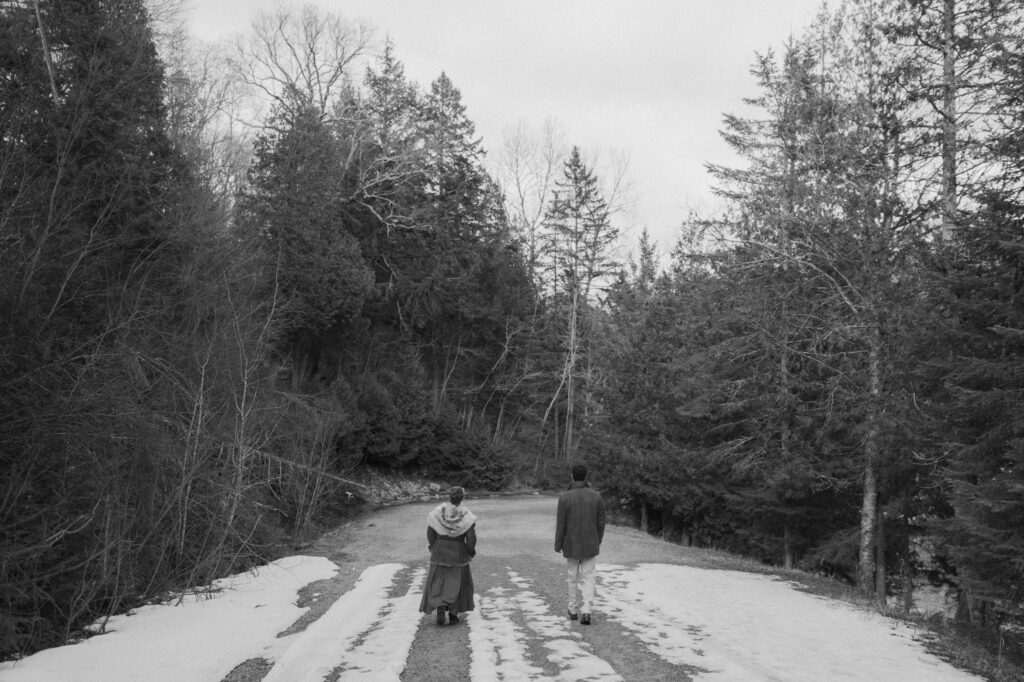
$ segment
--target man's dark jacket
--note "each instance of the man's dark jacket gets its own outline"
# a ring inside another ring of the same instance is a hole
[[[605,528],[605,510],[603,500],[599,493],[591,489],[587,483],[582,481],[574,481],[571,488],[560,495],[557,507],[557,521],[555,539],[555,552],[562,552],[564,557],[570,559],[585,559],[598,555]]]

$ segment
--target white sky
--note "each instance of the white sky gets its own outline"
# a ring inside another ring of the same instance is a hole
[[[492,157],[497,153],[504,131],[521,120],[536,127],[546,118],[554,118],[569,130],[568,142],[590,152],[623,151],[630,159],[630,174],[639,196],[631,224],[637,234],[646,224],[664,252],[674,243],[678,226],[689,209],[708,211],[715,206],[704,162],[735,162],[718,133],[723,112],[743,112],[742,98],[757,94],[749,69],[757,53],[780,48],[791,35],[799,35],[811,22],[823,0],[394,0],[315,0],[313,4],[353,19],[365,19],[378,30],[378,37],[391,36],[409,77],[425,87],[444,70],[461,91],[470,116]],[[193,0],[193,33],[211,41],[245,30],[256,11],[272,9],[275,0]]]

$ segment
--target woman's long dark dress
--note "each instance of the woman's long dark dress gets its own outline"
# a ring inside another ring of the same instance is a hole
[[[453,537],[440,535],[432,527],[427,529],[428,546],[431,552],[430,566],[420,607],[420,612],[429,613],[444,605],[451,613],[461,613],[474,610],[474,587],[469,562],[475,556],[476,534],[474,525],[464,534]]]

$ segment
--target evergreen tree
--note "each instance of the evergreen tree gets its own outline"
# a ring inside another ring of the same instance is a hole
[[[428,201],[433,209],[428,215],[433,222],[435,229],[447,231],[460,236],[472,236],[473,232],[484,227],[480,210],[482,206],[480,192],[485,189],[484,172],[480,164],[483,154],[479,140],[475,138],[475,125],[468,117],[459,91],[443,72],[432,84],[423,104],[422,122],[426,153],[425,166],[427,184],[425,189]]]
[[[222,350],[204,266],[212,266],[209,194],[166,138],[163,69],[156,55],[145,4],[134,0],[71,0],[58,3],[16,3],[0,11],[2,82],[0,93],[0,166],[17,172],[0,174],[1,266],[7,275],[0,287],[0,378],[5,388],[0,399],[0,476],[6,483],[0,513],[0,650],[4,653],[65,640],[71,630],[189,578],[202,580],[220,559],[211,557],[210,537],[219,521],[218,486],[195,482],[209,470],[191,457],[204,448],[216,422],[188,414],[189,400],[223,377],[208,363],[193,364],[196,348]],[[205,524],[209,533],[194,544],[191,529]],[[194,395],[196,375],[204,378]]]
[[[482,166],[483,153],[457,87],[442,73],[432,84],[420,105],[417,127],[422,141],[419,199],[412,213],[413,223],[394,237],[391,263],[396,277],[395,297],[402,319],[421,342],[432,387],[434,414],[438,417],[448,396],[463,415],[470,416],[481,386],[486,383],[496,357],[502,356],[508,323],[519,317],[529,299],[516,280],[522,281],[518,253],[509,248],[511,240],[498,189]]]
[[[303,380],[316,374],[322,335],[334,326],[349,324],[360,315],[370,284],[370,276],[356,240],[341,209],[342,166],[343,152],[337,137],[315,109],[309,107],[292,118],[281,117],[271,131],[257,140],[255,161],[250,173],[251,189],[242,197],[239,227],[259,244],[265,265],[267,297],[280,296],[279,320],[282,350],[293,358],[296,377]],[[318,369],[330,378],[337,369],[323,367]]]
[[[858,557],[858,584],[881,601],[886,586],[880,495],[902,496],[902,492],[883,489],[893,467],[900,468],[902,442],[891,420],[906,396],[907,376],[897,373],[896,349],[901,347],[906,334],[903,323],[914,308],[914,265],[921,258],[918,213],[900,189],[915,171],[916,147],[902,135],[907,102],[899,86],[900,60],[889,60],[873,4],[833,21],[823,21],[806,41],[789,47],[780,71],[763,59],[758,71],[764,95],[754,101],[767,115],[763,122],[727,118],[727,139],[752,165],[746,170],[713,169],[724,184],[723,195],[737,202],[738,214],[730,227],[741,239],[747,259],[781,287],[778,300],[786,303],[778,322],[766,324],[777,358],[779,411],[770,421],[779,430],[778,453],[784,461],[802,417],[793,398],[808,389],[792,370],[810,360],[824,370],[814,380],[821,396],[829,395],[832,407],[817,428],[831,441],[847,440],[839,450],[858,475],[847,477],[843,485],[860,487],[862,497]],[[804,407],[815,413],[813,391]],[[813,455],[812,440],[801,447]]]
[[[897,6],[884,28],[890,40],[905,50],[905,69],[901,77],[914,100],[921,102],[920,112],[905,122],[909,134],[918,136],[922,156],[933,154],[938,160],[927,172],[933,176],[934,196],[923,208],[933,209],[940,216],[939,239],[947,241],[952,239],[961,194],[966,190],[969,195],[972,172],[983,161],[979,143],[982,133],[981,123],[987,114],[992,97],[988,68],[1002,35],[1007,29],[1008,4],[979,0],[914,0]]]
[[[590,409],[586,397],[589,362],[586,351],[593,320],[587,312],[597,290],[616,269],[611,252],[619,233],[611,223],[607,204],[598,188],[597,178],[583,161],[578,147],[573,147],[564,165],[562,179],[557,182],[551,202],[545,213],[544,236],[546,250],[551,260],[553,296],[559,310],[564,312],[561,332],[563,353],[559,384],[552,397],[545,417],[557,403],[564,388],[565,395],[565,435],[562,448],[567,459],[574,457],[576,444],[575,431],[578,418],[577,407],[580,379],[583,378],[583,413]]]
[[[424,181],[423,175],[424,155],[420,125],[421,97],[416,86],[406,78],[402,62],[397,58],[393,44],[388,40],[376,63],[376,68],[368,67],[364,80],[364,92],[358,97],[357,110],[349,137],[359,141],[360,148],[353,167],[348,170],[355,179],[352,195],[353,203],[363,209],[363,244],[368,258],[375,263],[378,281],[392,275],[377,255],[386,249],[391,227],[407,227],[414,222],[414,207],[420,203]]]
[[[578,147],[573,147],[564,165],[562,179],[556,182],[554,194],[545,214],[545,241],[551,260],[554,290],[579,303],[590,302],[595,286],[600,286],[603,278],[615,273],[616,264],[612,256],[612,248],[618,237],[618,230],[611,224],[608,205],[601,193],[596,175],[583,161]]]
[[[362,102],[367,124],[374,132],[374,140],[384,154],[389,155],[404,151],[415,136],[415,113],[418,107],[419,97],[416,87],[406,79],[402,62],[396,57],[394,43],[389,39],[377,59],[377,69],[368,68],[364,80],[366,95]]]
[[[975,196],[979,208],[964,219],[956,233],[949,277],[957,326],[950,360],[942,362],[946,392],[943,415],[952,425],[952,486],[954,514],[944,528],[945,549],[957,568],[958,580],[966,598],[959,616],[977,626],[992,626],[1009,614],[1019,616],[1019,606],[1024,587],[1024,548],[1020,531],[1024,524],[1024,453],[1021,446],[1024,423],[1021,410],[1024,387],[1019,370],[1024,352],[1024,310],[1021,306],[1024,230],[1024,169],[1019,152],[1024,135],[1024,123],[1019,106],[1024,65],[1019,30],[1002,37],[1008,40],[994,62],[1001,124],[987,142],[997,171],[989,174],[984,189]],[[1005,19],[1020,22],[1020,12]]]

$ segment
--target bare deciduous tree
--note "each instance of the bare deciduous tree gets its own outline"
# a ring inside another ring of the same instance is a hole
[[[568,152],[565,127],[555,120],[548,118],[536,132],[524,122],[519,122],[516,126],[505,131],[497,162],[497,177],[504,190],[506,202],[506,211],[513,228],[524,245],[528,271],[532,281],[536,278],[538,263],[542,258],[539,232],[563,162]]]
[[[310,4],[297,10],[288,6],[279,6],[274,12],[257,14],[250,34],[234,41],[230,63],[235,77],[249,88],[259,99],[292,114],[303,108],[312,106],[325,117],[331,110],[334,102],[347,84],[352,67],[369,49],[373,31],[365,24],[351,22],[336,14],[325,13]]]

